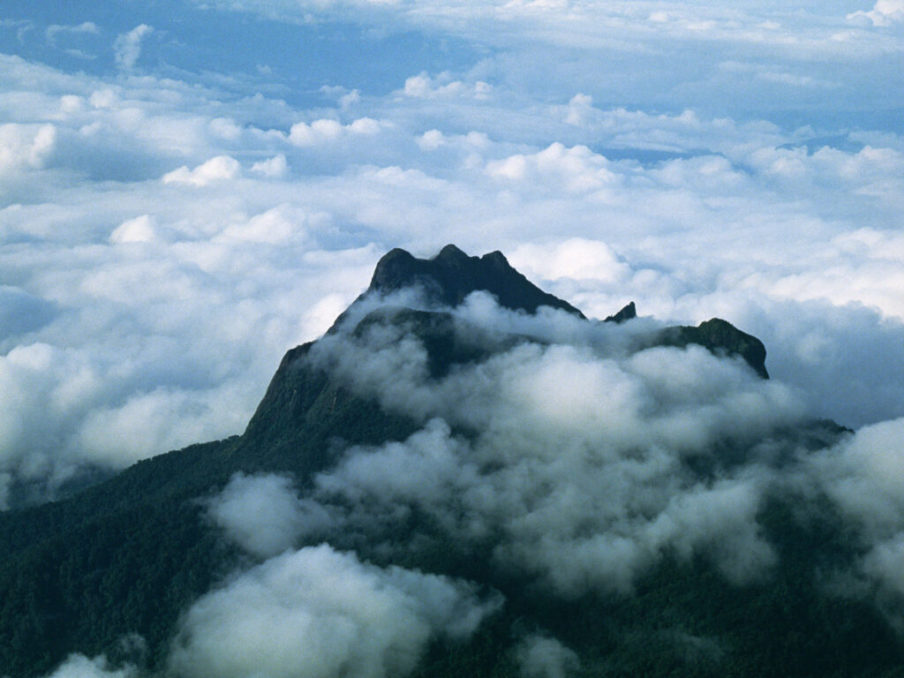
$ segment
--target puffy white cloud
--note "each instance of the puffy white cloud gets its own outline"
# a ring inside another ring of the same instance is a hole
[[[867,553],[862,562],[862,573],[879,584],[880,603],[885,595],[891,594],[892,600],[899,600],[904,594],[904,530],[890,539],[880,542]],[[899,615],[893,614],[894,621],[900,623]]]
[[[330,521],[329,516],[314,503],[299,501],[290,477],[268,474],[249,476],[239,473],[234,476],[222,491],[208,501],[208,513],[214,523],[226,531],[228,536],[250,553],[262,557],[272,557],[289,549],[302,534],[327,527]]]
[[[525,244],[512,251],[508,258],[516,268],[530,278],[549,280],[565,278],[576,280],[591,278],[609,283],[623,282],[630,270],[612,251],[604,242],[577,238],[572,238],[549,246],[538,244]]]
[[[308,239],[310,227],[316,225],[316,220],[304,212],[287,204],[283,204],[256,215],[244,222],[233,224],[224,229],[218,239],[226,240],[233,239],[277,245],[293,242],[304,242]]]
[[[444,144],[445,141],[443,133],[436,129],[432,129],[424,133],[417,141],[418,144],[422,150],[435,150]]]
[[[288,139],[293,144],[301,147],[314,146],[348,137],[377,135],[381,129],[381,123],[371,118],[360,118],[346,125],[332,119],[319,119],[310,123],[300,122],[296,123],[291,127]]]
[[[843,442],[814,458],[810,464],[823,480],[828,493],[846,513],[863,522],[866,529],[874,537],[889,536],[904,528],[901,509],[904,502],[904,457],[901,453],[904,428],[904,418],[864,427]]]
[[[813,302],[773,301],[754,298],[740,314],[744,326],[764,340],[769,352],[770,374],[795,384],[814,412],[831,417],[848,426],[856,426],[902,416],[899,407],[904,391],[900,385],[904,372],[904,358],[896,348],[904,338],[904,324],[896,317],[884,317],[876,310],[860,305],[836,306],[824,300]]]
[[[73,654],[51,674],[46,678],[135,678],[139,675],[135,667],[128,665],[115,669],[111,667],[105,657],[101,656],[92,659],[80,654]]]
[[[419,98],[448,98],[469,97],[477,99],[488,99],[492,91],[492,86],[483,81],[477,81],[470,86],[459,80],[452,80],[448,74],[443,74],[435,79],[425,72],[418,75],[407,78],[402,91],[405,96]]]
[[[162,178],[163,183],[182,183],[197,186],[204,186],[217,181],[222,181],[237,178],[241,172],[240,162],[231,157],[222,155],[212,158],[193,169],[183,166],[166,174]]]
[[[496,179],[531,185],[532,191],[541,187],[556,193],[563,192],[576,194],[603,190],[617,181],[617,176],[608,169],[606,159],[583,146],[567,148],[560,143],[555,143],[540,152],[528,155],[517,154],[498,161],[492,161],[487,164],[487,174]]]
[[[256,162],[252,166],[252,171],[267,177],[280,178],[285,176],[288,170],[288,166],[285,154],[280,154],[268,159]]]
[[[150,215],[145,214],[125,221],[116,228],[110,235],[110,242],[118,244],[123,243],[132,243],[151,242],[155,240],[157,236],[155,225],[155,219]]]
[[[315,348],[311,358],[329,367],[359,393],[378,397],[385,408],[422,419],[425,427],[406,441],[375,448],[351,449],[337,468],[318,477],[318,499],[327,506],[359,505],[344,520],[371,525],[394,515],[398,505],[413,504],[462,541],[501,535],[493,554],[499,564],[537,575],[556,591],[572,595],[591,589],[628,592],[637,576],[669,553],[684,560],[698,554],[708,557],[731,582],[748,582],[766,573],[776,557],[761,535],[755,518],[770,474],[757,466],[774,452],[758,447],[774,431],[799,420],[804,411],[783,385],[758,379],[747,367],[714,357],[701,348],[628,351],[629,345],[642,346],[644,333],[655,328],[633,328],[600,324],[547,347],[524,343],[475,366],[462,366],[440,380],[429,379],[425,352],[420,343],[397,328],[374,326],[360,345],[335,334]],[[722,469],[713,480],[702,480],[684,464],[693,457]],[[484,330],[489,333],[509,323],[498,311],[483,312]],[[473,433],[470,441],[453,434],[450,425]],[[556,324],[556,313],[532,325]],[[564,328],[574,320],[559,314]],[[735,451],[722,459],[720,449]],[[530,324],[518,328],[529,336]]]
[[[6,174],[29,169],[36,169],[42,167],[48,156],[53,152],[57,137],[56,128],[51,124],[35,125],[24,125],[12,123],[0,125],[0,180]]]
[[[499,600],[479,601],[471,587],[464,582],[395,567],[383,569],[360,561],[354,554],[338,552],[324,545],[282,554],[236,577],[229,584],[198,599],[186,613],[170,656],[171,669],[189,678],[197,676],[288,678],[301,675],[317,678],[350,675],[372,678],[406,675],[415,667],[431,638],[440,635],[462,638],[473,633],[484,616],[499,607]]]
[[[86,463],[120,468],[134,460],[205,439],[241,432],[285,348],[323,332],[365,284],[380,251],[372,247],[329,247],[330,215],[310,212],[259,193],[261,209],[246,203],[247,213],[227,201],[233,193],[229,179],[220,178],[204,188],[223,192],[225,208],[197,205],[178,184],[124,183],[98,195],[82,187],[63,187],[65,209],[50,202],[4,208],[3,275],[0,344],[4,391],[12,395],[0,428],[0,471],[25,479],[50,478],[52,487]],[[235,166],[230,162],[201,165],[187,178],[205,181]],[[261,261],[277,251],[283,264],[262,268]],[[16,239],[32,244],[15,247]]]
[[[226,141],[234,141],[238,139],[242,133],[241,129],[234,120],[227,118],[215,118],[208,123],[208,127],[215,136]]]
[[[837,505],[842,515],[858,527],[866,552],[860,563],[860,575],[877,584],[878,602],[884,605],[890,595],[892,604],[885,609],[896,623],[901,623],[899,602],[904,593],[904,579],[901,574],[904,561],[904,456],[904,418],[862,428],[838,444],[807,459],[802,473],[805,482],[812,481]]]
[[[553,637],[540,635],[532,635],[525,639],[518,648],[517,653],[521,675],[525,678],[565,678],[575,672],[579,667],[580,663],[577,655]]]
[[[210,392],[157,387],[150,391],[129,394],[124,402],[111,405],[96,403],[94,408],[84,413],[84,418],[72,440],[67,442],[89,460],[104,467],[119,468],[167,450],[176,449],[197,440],[209,439],[216,430],[225,431],[217,425],[217,416],[223,416],[222,407],[231,428],[236,429],[241,424],[227,414],[229,409],[242,401],[242,396],[233,392],[229,388]]]

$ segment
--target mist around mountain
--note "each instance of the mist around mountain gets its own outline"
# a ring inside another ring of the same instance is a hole
[[[805,395],[769,377],[761,341],[717,317],[696,326],[665,326],[628,304],[601,322],[535,287],[497,252],[474,258],[449,245],[430,261],[394,249],[378,263],[371,285],[322,338],[288,351],[244,434],[150,458],[65,500],[0,515],[0,675],[207,678],[521,676],[904,676],[904,472],[900,454],[901,420],[851,430],[808,414]]]

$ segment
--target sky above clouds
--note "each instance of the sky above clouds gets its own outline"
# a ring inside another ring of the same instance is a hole
[[[320,335],[365,286],[380,255],[396,245],[428,257],[449,241],[476,255],[499,248],[528,278],[598,318],[635,299],[640,314],[685,324],[720,316],[765,341],[769,371],[811,412],[856,427],[904,417],[904,117],[904,6],[896,0],[777,3],[514,1],[504,2],[163,0],[80,4],[6,2],[0,10],[0,381],[0,507],[14,482],[29,481],[44,495],[87,464],[115,468],[189,443],[241,433],[285,349]]]

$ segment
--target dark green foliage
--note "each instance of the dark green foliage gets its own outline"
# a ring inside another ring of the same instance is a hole
[[[302,484],[335,461],[338,434],[348,443],[374,443],[407,437],[415,428],[410,421],[384,413],[375,403],[358,399],[303,361],[308,344],[288,352],[244,436],[190,447],[146,460],[70,499],[0,515],[0,675],[31,676],[48,672],[74,650],[90,655],[115,653],[118,642],[125,633],[138,633],[148,642],[150,665],[158,665],[165,655],[180,614],[198,597],[234,568],[238,555],[219,539],[218,532],[204,520],[201,499],[219,491],[235,472],[291,472]]]
[[[511,660],[512,648],[528,634],[539,632],[551,635],[579,654],[582,663],[578,676],[630,678],[636,676],[717,677],[776,676],[812,678],[895,675],[904,660],[904,643],[869,600],[828,595],[819,576],[820,568],[849,564],[853,551],[849,539],[828,514],[802,521],[790,503],[773,502],[764,510],[763,521],[780,544],[781,564],[764,581],[741,587],[730,584],[701,558],[686,563],[668,556],[639,582],[631,595],[591,595],[566,601],[517,578],[490,577],[506,597],[506,607],[468,644],[438,646],[417,675],[437,678],[467,675],[500,677],[518,674]]]
[[[163,652],[175,620],[188,603],[210,587],[228,561],[228,552],[200,518],[201,507],[193,498],[207,492],[226,472],[215,460],[233,441],[190,448],[136,465],[114,479],[89,490],[73,499],[4,515],[0,521],[0,540],[9,547],[0,563],[0,666],[15,677],[49,671],[73,650],[94,654],[115,649],[116,642],[126,633],[139,632],[148,642],[154,657]]]
[[[230,452],[229,467],[249,472],[262,471],[282,471],[292,473],[302,485],[308,483],[313,474],[330,466],[335,460],[340,441],[344,444],[377,444],[387,440],[401,440],[417,430],[415,424],[404,417],[387,414],[374,401],[358,398],[341,385],[334,382],[322,371],[312,368],[305,359],[311,347],[310,343],[288,351],[244,434]]]

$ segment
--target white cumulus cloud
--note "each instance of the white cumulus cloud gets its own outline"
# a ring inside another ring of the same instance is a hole
[[[104,656],[92,658],[79,654],[73,654],[51,674],[45,678],[136,678],[140,674],[134,666],[127,666],[119,668],[112,668]]]
[[[340,674],[372,678],[406,675],[415,667],[431,638],[441,635],[463,638],[474,632],[482,618],[499,606],[496,599],[481,603],[470,586],[463,582],[395,567],[383,569],[360,561],[354,554],[338,552],[324,544],[282,554],[236,577],[233,581],[197,600],[185,614],[169,660],[172,669],[188,678],[216,675],[222,678],[244,678],[251,675],[273,678],[290,678],[301,675],[312,678],[331,678]]]
[[[234,476],[222,491],[208,501],[208,515],[220,527],[237,543],[249,552],[260,557],[271,557],[288,550],[303,533],[324,527],[329,523],[329,516],[317,507],[298,499],[291,479],[284,476],[269,474],[249,476],[239,473]]]
[[[800,404],[784,385],[759,379],[747,367],[716,358],[700,347],[647,349],[632,354],[627,347],[644,345],[642,336],[654,328],[583,325],[562,313],[519,326],[522,335],[546,324],[554,345],[523,343],[476,366],[460,367],[441,380],[429,379],[425,349],[403,329],[375,326],[365,336],[366,345],[334,334],[312,351],[316,364],[327,365],[359,394],[378,397],[384,408],[424,421],[423,429],[406,440],[374,448],[351,449],[337,468],[318,477],[318,500],[339,510],[348,500],[356,507],[344,518],[354,525],[380,524],[380,509],[388,520],[400,505],[413,504],[462,541],[500,535],[492,557],[505,565],[538,576],[559,593],[574,594],[590,590],[629,592],[636,578],[668,553],[685,560],[699,554],[710,559],[729,581],[743,583],[762,577],[776,560],[771,547],[763,538],[755,519],[771,476],[758,470],[760,441],[805,415]],[[723,468],[715,479],[704,481],[684,465],[687,458],[705,459],[721,468],[717,451],[725,446],[736,450],[738,466]],[[504,312],[483,310],[478,317],[487,333],[508,324]],[[456,436],[452,426],[475,432],[472,441]]]
[[[241,172],[241,167],[238,161],[228,156],[222,155],[212,158],[193,169],[183,166],[166,174],[161,178],[164,184],[175,183],[189,184],[195,186],[205,186],[214,182],[237,178]]]
[[[580,665],[578,657],[574,652],[552,637],[541,635],[532,635],[525,639],[518,648],[517,653],[522,678],[564,678],[575,673]]]

